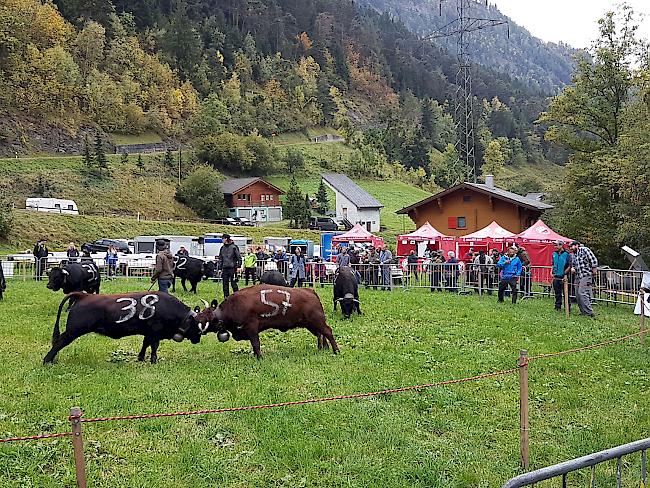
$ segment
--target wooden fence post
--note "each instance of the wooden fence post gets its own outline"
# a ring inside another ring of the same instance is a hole
[[[520,457],[523,468],[527,470],[529,467],[529,403],[528,380],[528,359],[526,350],[520,350],[520,354],[518,364],[519,369],[520,403]]]
[[[569,286],[568,279],[565,277],[563,280],[564,299],[565,315],[567,320],[569,320],[570,316],[570,307]]]
[[[87,488],[87,485],[85,469],[85,462],[83,444],[82,429],[81,418],[82,412],[79,407],[73,407],[71,410],[70,418],[72,429],[72,440],[74,453],[76,476],[76,482],[77,488]]]
[[[645,294],[643,290],[641,290],[640,293],[641,308],[640,321],[640,341],[643,346],[645,343],[645,313],[647,305],[645,301]]]

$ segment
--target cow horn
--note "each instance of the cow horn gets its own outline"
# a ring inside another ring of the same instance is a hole
[[[335,301],[339,302],[345,299],[343,298],[339,298]]]
[[[195,311],[191,310],[190,309],[189,314],[190,316],[194,318],[198,315],[197,314]]]
[[[68,275],[69,275],[69,272],[65,269],[63,267],[62,272],[63,274]]]
[[[201,300],[201,301],[204,305],[205,308],[209,308],[209,305],[207,301],[202,299]]]
[[[360,303],[360,301],[356,299],[353,299],[353,302],[358,303],[356,304]]]

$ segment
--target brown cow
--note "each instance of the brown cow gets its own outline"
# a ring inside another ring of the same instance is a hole
[[[233,338],[238,341],[249,340],[258,359],[262,356],[260,346],[259,333],[267,329],[272,328],[285,332],[290,329],[304,327],[317,337],[319,349],[327,347],[329,341],[335,354],[340,350],[330,328],[326,323],[324,311],[319,297],[313,290],[301,288],[297,289],[263,284],[243,289],[230,296],[219,305],[215,299],[211,305],[196,316],[201,329],[218,333],[221,339],[224,330],[232,334]]]

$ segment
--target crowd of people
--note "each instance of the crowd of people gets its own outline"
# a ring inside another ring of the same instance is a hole
[[[403,262],[409,277],[417,283],[427,274],[431,292],[442,291],[458,292],[461,277],[477,291],[492,295],[496,290],[499,303],[509,296],[515,305],[519,296],[530,296],[532,292],[531,262],[525,247],[512,245],[504,253],[496,249],[475,251],[472,247],[459,259],[454,251],[426,250],[421,258],[412,250]],[[302,287],[308,277],[322,284],[328,279],[324,261],[319,257],[309,259],[298,245],[290,255],[282,246],[270,253],[264,246],[248,247],[244,258],[229,234],[224,234],[224,244],[215,260],[222,279],[224,297],[238,290],[239,273],[243,275],[245,285],[256,284],[269,263],[274,263],[274,267],[289,280],[289,286]],[[557,241],[554,247],[551,284],[555,297],[555,310],[561,310],[565,303],[565,282],[571,292],[569,304],[575,300],[582,315],[593,317],[593,284],[599,262],[590,249],[576,241],[568,243]],[[374,289],[389,290],[393,287],[392,265],[398,264],[388,246],[338,246],[333,253],[337,268],[349,266],[354,269],[359,283]],[[173,279],[174,259],[165,240],[156,243],[156,262],[151,282],[158,282],[159,291],[167,292]],[[35,279],[41,280],[47,267],[47,239],[40,239],[34,247]],[[118,252],[114,246],[109,246],[105,258],[108,278],[117,274]],[[72,241],[65,252],[70,262],[91,258],[88,252],[80,253]],[[176,256],[189,256],[188,250],[181,246]]]

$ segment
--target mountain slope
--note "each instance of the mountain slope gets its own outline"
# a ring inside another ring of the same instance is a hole
[[[482,30],[471,35],[470,56],[477,63],[511,75],[520,80],[533,90],[549,94],[558,92],[562,87],[570,82],[574,65],[573,57],[578,51],[564,44],[545,43],[501,13],[496,6],[471,1],[470,17],[493,19],[508,22],[508,26],[499,26]],[[421,36],[427,36],[449,24],[457,17],[455,1],[445,1],[440,4],[439,0],[360,0],[360,2],[397,18],[414,32]],[[454,53],[456,49],[456,36],[437,38],[432,42]]]

